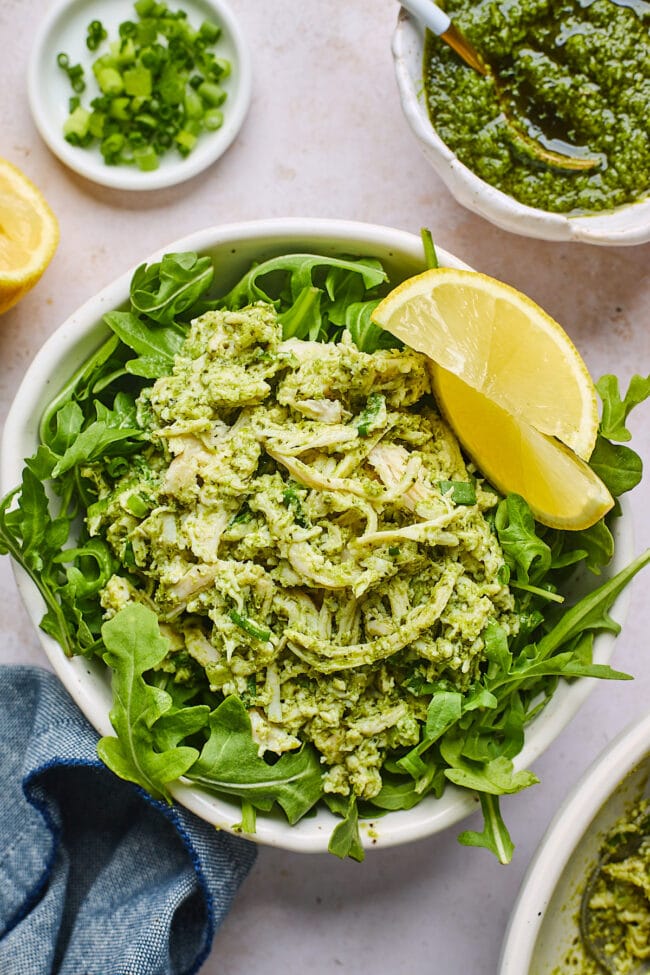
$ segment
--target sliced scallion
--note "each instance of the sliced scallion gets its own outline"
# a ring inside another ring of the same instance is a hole
[[[88,23],[86,41],[87,48],[98,53],[91,67],[100,93],[83,107],[78,96],[86,87],[81,64],[72,65],[67,52],[58,53],[57,64],[65,71],[76,94],[70,101],[69,114],[64,126],[64,137],[75,146],[87,146],[97,142],[105,162],[110,165],[131,164],[147,171],[156,168],[162,155],[173,148],[183,157],[191,153],[202,133],[214,131],[222,126],[224,119],[221,107],[228,94],[220,84],[231,72],[231,61],[217,56],[212,49],[222,36],[221,26],[207,19],[197,29],[190,24],[185,10],[172,10],[160,0],[135,0],[134,17],[120,23],[116,37],[110,38],[100,20]]]

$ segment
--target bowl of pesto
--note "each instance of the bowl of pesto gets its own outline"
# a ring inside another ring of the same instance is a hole
[[[373,324],[371,315],[382,295],[431,263],[463,268],[458,258],[402,230],[342,221],[287,219],[209,228],[166,247],[95,296],[58,328],[29,368],[6,423],[1,456],[0,550],[12,554],[22,594],[54,671],[100,734],[99,755],[111,769],[157,796],[177,800],[211,823],[265,844],[363,859],[364,851],[433,834],[482,808],[487,829],[462,834],[463,842],[487,847],[506,863],[513,848],[498,800],[537,781],[527,767],[560,732],[599,676],[618,676],[608,669],[615,636],[608,612],[624,617],[628,583],[650,556],[635,558],[627,507],[583,533],[542,528],[520,495],[501,497],[469,462],[435,406],[427,360]]]
[[[498,975],[598,975],[605,970],[624,975],[641,972],[647,963],[650,925],[650,713],[644,713],[622,731],[596,759],[557,810],[524,878],[503,944]],[[607,967],[602,967],[584,944],[583,931],[588,931],[588,940]],[[588,911],[588,924],[584,920],[584,904]]]
[[[465,65],[451,49],[402,10],[393,39],[394,65],[404,113],[428,160],[460,203],[504,229],[532,237],[610,245],[639,244],[650,240],[650,146],[647,121],[650,114],[650,4],[644,0],[561,0],[519,0],[509,4],[448,0],[445,9],[482,55],[498,79],[498,89],[492,75],[484,76]],[[520,131],[547,148],[575,158],[588,156],[595,164],[587,171],[557,168],[540,162],[514,135],[504,116],[504,110]]]

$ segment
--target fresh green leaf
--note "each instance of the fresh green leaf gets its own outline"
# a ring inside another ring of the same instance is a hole
[[[165,254],[160,262],[149,265],[143,264],[134,273],[130,293],[131,303],[134,310],[162,324],[172,325],[195,305],[210,287],[214,275],[214,271],[211,259],[206,256],[200,257],[195,252]]]
[[[590,459],[590,465],[615,498],[637,486],[641,479],[643,471],[643,463],[640,457],[631,449],[621,444],[615,444],[599,435],[595,447]]]
[[[631,434],[626,425],[627,417],[632,409],[650,397],[650,375],[644,378],[638,374],[632,377],[624,398],[620,396],[618,380],[616,376],[608,374],[601,377],[596,383],[596,387],[601,398],[603,407],[600,425],[600,432],[603,438],[620,442],[631,440]]]
[[[443,755],[448,761],[451,756],[455,764],[444,772],[446,777],[455,784],[481,794],[498,795],[515,793],[534,784],[539,781],[533,773],[525,770],[515,771],[512,761],[503,755],[481,765],[471,763],[452,753],[450,749],[444,749]]]
[[[484,822],[483,832],[465,831],[458,836],[458,840],[463,846],[482,847],[493,853],[502,864],[510,864],[514,850],[514,845],[501,815],[498,796],[481,793],[480,798]]]
[[[259,756],[258,747],[252,739],[250,717],[239,698],[229,696],[210,715],[209,723],[210,735],[197,760],[187,773],[188,777],[211,791],[243,797],[257,808],[268,811],[276,801],[283,809],[290,823],[296,823],[322,796],[321,768],[313,749],[305,745],[297,752],[284,753],[272,766]]]
[[[546,574],[551,565],[551,552],[549,546],[537,535],[533,516],[527,503],[520,495],[510,494],[498,504],[495,519],[495,528],[505,556],[510,565],[516,569],[518,580],[535,582]]]
[[[360,837],[357,805],[355,795],[350,796],[343,820],[336,825],[331,835],[327,850],[341,859],[350,858],[358,862],[362,862],[366,856]]]
[[[557,623],[538,643],[538,659],[545,659],[586,629],[602,629],[617,633],[621,627],[608,616],[608,612],[617,597],[636,574],[650,562],[650,549],[648,549],[613,577],[586,595],[576,604],[565,611]]]
[[[165,360],[171,365],[176,354],[181,350],[185,337],[185,330],[173,324],[169,325],[152,325],[130,312],[115,311],[104,314],[104,321],[128,348],[132,349],[141,357]]]
[[[370,353],[382,349],[399,348],[403,344],[388,332],[381,328],[372,321],[372,314],[378,303],[378,300],[358,302],[348,305],[345,317],[345,327],[349,332],[356,346],[363,352]]]
[[[169,799],[167,784],[183,775],[197,759],[198,750],[185,746],[157,749],[155,723],[172,708],[172,698],[166,691],[146,683],[144,675],[162,661],[168,653],[168,642],[160,633],[157,615],[142,604],[128,604],[101,628],[105,649],[103,659],[112,671],[113,706],[109,717],[117,736],[100,738],[97,747],[99,757],[118,776],[141,786],[156,798]]]

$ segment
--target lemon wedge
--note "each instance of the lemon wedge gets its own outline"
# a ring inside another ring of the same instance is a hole
[[[547,526],[567,530],[580,530],[592,526],[611,509],[614,502],[606,487],[587,463],[559,441],[542,433],[513,415],[445,369],[432,362],[431,367],[433,391],[444,415],[456,433],[467,453],[476,463],[481,473],[502,493],[517,493],[524,497],[536,519]]]
[[[538,431],[557,438],[584,459],[588,459],[594,446],[599,425],[596,392],[585,363],[563,328],[530,299],[504,283],[478,272],[438,267],[408,279],[393,290],[376,308],[372,320],[412,348],[425,354],[511,414],[528,423]]]
[[[51,261],[59,240],[59,229],[57,220],[40,191],[19,169],[0,157],[0,314],[12,307],[35,285]]]
[[[433,389],[441,411],[479,470],[501,493],[519,493],[525,498],[537,520],[551,527],[577,531],[593,525],[615,504],[607,489],[587,463],[596,441],[598,422],[596,390],[585,363],[563,328],[527,297],[500,281],[474,271],[436,268],[406,280],[379,303],[372,317],[377,324],[430,358]]]

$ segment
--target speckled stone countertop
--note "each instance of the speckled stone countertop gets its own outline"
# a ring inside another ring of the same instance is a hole
[[[40,186],[59,218],[62,237],[56,256],[39,285],[0,321],[0,418],[2,422],[28,364],[47,336],[90,296],[163,245],[211,224],[275,216],[337,217],[390,225],[417,233],[428,225],[438,243],[473,266],[526,291],[564,325],[595,375],[616,371],[625,387],[634,372],[650,373],[650,245],[616,249],[540,242],[504,233],[458,206],[425,161],[403,117],[394,80],[389,42],[398,10],[393,0],[272,0],[231,0],[254,52],[254,88],[251,108],[239,137],[223,158],[200,176],[179,187],[139,196],[100,188],[71,173],[45,148],[32,123],[27,102],[26,73],[33,24],[48,7],[46,0],[0,0],[0,32],[7,55],[0,62],[0,155],[17,164]],[[628,618],[615,650],[615,665],[636,675],[634,682],[597,684],[586,704],[534,767],[542,783],[502,803],[516,847],[513,863],[503,868],[487,852],[458,846],[455,828],[405,847],[370,852],[364,864],[264,848],[216,941],[204,975],[374,973],[464,973],[488,975],[495,972],[506,924],[526,867],[559,803],[588,765],[619,730],[650,706],[648,576],[641,575],[634,585]],[[8,559],[0,559],[1,661],[47,664],[15,588]],[[631,494],[638,552],[650,544],[650,481]],[[633,446],[650,463],[650,407],[633,416]]]

